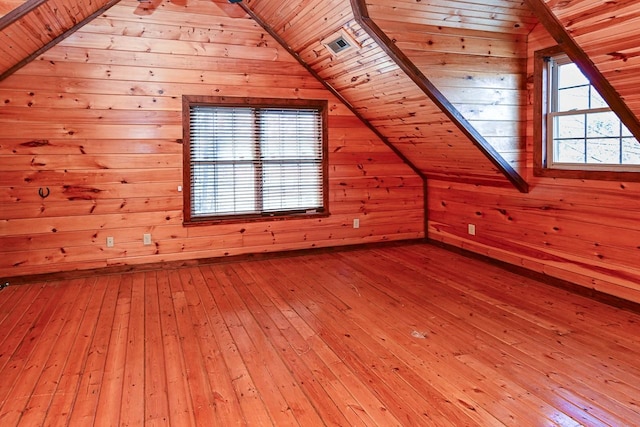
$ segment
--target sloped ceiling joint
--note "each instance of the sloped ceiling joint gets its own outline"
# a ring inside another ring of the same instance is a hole
[[[536,15],[538,19],[549,33],[553,37],[560,47],[579,68],[586,76],[607,103],[638,141],[640,141],[640,119],[634,114],[611,84],[602,74],[585,52],[570,34],[548,6],[547,6],[543,0],[525,0],[526,3]]]
[[[116,4],[121,0],[110,0],[97,10],[72,27],[64,31],[52,40],[23,59],[1,74],[0,75],[0,82],[7,78],[15,72],[35,59],[68,37]],[[25,3],[0,19],[0,31],[9,26],[41,5],[48,2],[48,0],[30,0]]]
[[[417,167],[393,144],[374,126],[356,110],[352,104],[348,101],[312,68],[297,54],[271,26],[254,13],[242,0],[229,0],[230,3],[235,3],[242,7],[249,16],[269,34],[291,55],[317,80],[326,88],[342,103],[384,143],[425,182],[426,189],[426,175]]]
[[[363,28],[386,52],[396,63],[414,82],[420,88],[481,151],[505,176],[520,192],[527,193],[529,189],[529,185],[518,173],[464,117],[399,48],[392,42],[386,34],[369,16],[365,0],[350,0],[355,18]]]

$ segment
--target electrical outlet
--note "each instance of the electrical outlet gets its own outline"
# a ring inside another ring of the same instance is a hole
[[[471,235],[476,235],[476,228],[474,224],[468,224],[468,234]]]
[[[152,234],[146,233],[144,234],[143,235],[143,244],[146,245],[150,245],[152,244],[151,235]]]
[[[353,219],[353,227],[354,229],[358,229],[360,225],[359,219],[358,218],[354,218],[356,219]]]
[[[109,248],[114,247],[114,237],[107,237],[106,240],[106,246]]]

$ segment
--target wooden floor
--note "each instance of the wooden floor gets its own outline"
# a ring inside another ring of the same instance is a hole
[[[9,286],[0,292],[0,426],[119,425],[225,426],[238,425],[447,426],[640,425],[640,315],[599,303],[433,246],[410,245],[94,277],[58,282]]]

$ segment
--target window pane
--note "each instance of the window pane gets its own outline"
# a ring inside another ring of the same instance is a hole
[[[590,108],[594,109],[599,108],[607,108],[609,107],[607,103],[600,95],[596,89],[592,86],[591,87],[591,99]]]
[[[617,138],[612,138],[608,139],[589,139],[587,142],[587,152],[586,163],[592,163],[616,164],[620,163],[620,140]]]
[[[255,167],[250,164],[227,164],[199,165],[192,166],[192,215],[197,216],[222,215],[237,213],[256,213],[255,191],[254,187],[255,177]]]
[[[277,211],[291,209],[300,210],[313,209],[322,205],[322,192],[317,191],[322,181],[322,172],[321,163],[301,163],[297,164],[276,162],[263,165],[263,181],[264,211]]]
[[[590,83],[588,80],[574,63],[567,63],[558,65],[558,88],[561,89],[582,85],[589,85]]]
[[[585,143],[584,139],[574,139],[572,140],[561,140],[556,142],[555,147],[555,152],[554,161],[565,163],[584,163],[585,159]]]
[[[548,132],[553,144],[549,154],[549,166],[561,168],[565,162],[568,168],[576,168],[575,164],[612,166],[610,170],[615,170],[615,165],[628,164],[640,164],[638,160],[640,148],[630,132],[620,121],[616,113],[610,110],[609,106],[575,64],[570,63],[566,56],[560,55],[550,59],[548,68],[550,81],[552,85],[548,100],[548,109],[546,113],[550,118]],[[590,169],[605,169],[594,167]]]
[[[584,110],[589,108],[589,86],[588,86],[571,87],[573,88],[562,89],[558,91],[558,111]]]
[[[554,119],[555,138],[584,138],[585,132],[585,121],[586,119],[584,114],[580,114],[578,115],[556,116]]]
[[[192,174],[193,176],[191,184],[192,210],[196,212],[211,212],[215,211],[215,201],[214,192],[209,190],[210,185],[211,186],[215,187],[216,177],[216,171],[214,166],[210,165],[193,165],[192,170]]]
[[[322,129],[317,110],[279,110],[261,110],[260,117],[261,154],[263,159],[305,158],[309,159],[320,158],[322,154]]]
[[[252,108],[222,108],[197,106],[192,108],[191,117],[191,137],[192,159],[197,161],[210,160],[217,160],[252,159],[254,155],[254,143],[253,143],[255,128]]]
[[[640,165],[640,143],[634,138],[626,138],[622,140],[622,152],[623,150],[622,159],[622,163],[629,165]]]
[[[285,214],[289,212],[322,211],[324,207],[323,150],[323,135],[322,112],[320,108],[294,108],[289,106],[268,108],[227,106],[223,105],[190,105],[189,124],[190,128],[188,145],[190,160],[190,190],[191,211],[188,217],[197,218],[240,215]]]
[[[610,112],[592,113],[587,116],[587,137],[591,138],[608,137],[616,137],[620,135],[620,122],[615,113],[608,111]]]

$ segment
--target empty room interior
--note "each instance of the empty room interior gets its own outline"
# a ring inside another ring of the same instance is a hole
[[[640,13],[640,2],[629,0],[0,0],[0,426],[640,426]]]

